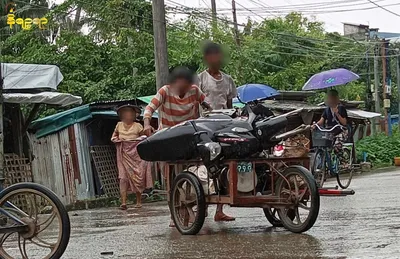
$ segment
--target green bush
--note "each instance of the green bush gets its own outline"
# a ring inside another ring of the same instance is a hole
[[[383,133],[380,133],[373,136],[369,136],[361,140],[356,143],[357,156],[362,162],[363,152],[365,152],[368,154],[367,159],[368,162],[371,162],[374,167],[378,167],[388,165],[392,165],[394,162],[394,157],[400,157],[400,134],[399,129],[395,128],[391,137],[387,136]]]

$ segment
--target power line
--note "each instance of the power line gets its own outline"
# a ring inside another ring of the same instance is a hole
[[[312,47],[307,46],[303,46],[299,44],[296,44],[299,46],[295,47],[285,46],[281,46],[279,47],[295,50],[299,50],[307,48],[313,51],[316,52],[331,54],[335,54],[335,51],[329,50],[323,51],[325,50],[316,48],[313,50]],[[292,37],[294,36],[301,39],[306,39],[310,41],[314,41],[328,43],[334,43],[329,41],[325,40],[306,37],[303,37],[291,34],[285,34]],[[286,52],[282,52],[271,50],[271,53],[287,55],[301,56],[305,56],[306,57],[312,55],[307,54],[303,54]],[[113,9],[116,11],[122,13],[127,14],[138,17],[145,18],[149,18],[116,9]],[[346,55],[346,58],[351,59],[364,58],[364,56],[358,55],[350,56],[352,55]],[[170,26],[174,28],[183,31],[185,30],[173,24],[168,23],[169,25]],[[286,35],[281,33],[272,32],[268,32],[268,33],[280,35]],[[93,5],[95,3],[90,3],[80,0],[78,1],[80,2]],[[95,21],[98,21],[103,22],[105,21],[99,19],[95,19],[91,18]],[[312,56],[317,57],[318,57],[314,52]],[[193,35],[199,39],[202,39],[196,35]],[[319,57],[327,57],[323,55],[318,55],[320,56]],[[288,44],[293,44],[289,40]],[[337,41],[342,44],[345,42],[343,42]],[[226,22],[228,20],[222,20]],[[244,26],[239,24],[238,24],[240,26]],[[338,53],[342,53],[340,52],[338,51]],[[101,5],[96,5],[99,6]]]
[[[246,9],[247,10],[248,10],[253,14],[259,17],[263,20],[266,19],[260,15],[259,15],[256,13],[252,11],[251,11],[244,6],[238,2],[235,3],[240,6],[241,6],[241,7]]]
[[[255,28],[254,30],[257,30],[261,32],[264,32],[271,35],[273,37],[271,34],[285,35],[291,37],[295,37],[301,39],[307,40],[313,42],[338,43],[343,44],[346,42],[342,41],[338,41],[322,39],[312,38],[308,37],[304,37],[293,34],[289,34],[287,33],[285,34],[272,31],[259,28]],[[188,7],[180,4],[173,1],[169,1],[184,7],[182,8],[185,8],[180,12],[188,15],[195,14],[199,17],[209,21],[210,20],[209,13],[207,13],[201,12],[194,8]],[[227,24],[229,24],[234,25],[235,23],[229,20],[219,17],[217,19]],[[349,40],[348,39],[349,43],[354,44],[354,40]],[[245,25],[241,24],[237,24],[238,26],[245,27]],[[185,10],[190,10],[189,12]],[[287,42],[290,43],[291,41]],[[178,10],[179,12],[179,7]]]
[[[260,30],[258,31],[264,32],[271,35],[272,34],[285,35],[291,37],[293,37],[306,40],[313,42],[337,43],[343,44],[346,42],[340,41],[331,40],[323,39],[311,38],[309,37],[299,36],[295,34],[281,33],[268,30],[264,30],[259,28],[255,28],[255,30]],[[183,7],[182,13],[190,15],[195,13],[196,14],[201,18],[208,20],[209,20],[210,13],[201,12],[198,8],[194,8],[190,7],[184,5],[171,0],[168,1],[176,5]],[[235,23],[227,19],[226,19],[219,17],[217,19],[225,23],[229,24],[234,25]],[[348,41],[349,44],[354,44],[355,42],[354,40],[348,39],[344,37],[343,39]],[[358,44],[369,44],[373,45],[376,43],[370,42],[361,42],[363,43],[358,42]],[[241,27],[245,27],[245,25],[241,24],[236,24]],[[178,6],[176,8],[179,10]],[[288,43],[290,44],[290,40]]]
[[[249,0],[251,2],[261,7],[238,8],[238,10],[244,10],[249,9],[253,11],[257,11],[265,9],[270,10],[272,9],[278,12],[281,11],[288,10],[297,11],[301,10],[320,9],[325,9],[328,7],[350,7],[371,4],[362,0],[347,0],[335,1],[323,2],[308,4],[290,5],[272,6],[264,4],[259,1]],[[218,11],[230,11],[230,8],[219,8]],[[382,2],[387,0],[377,0],[374,2]]]
[[[399,17],[400,17],[400,14],[394,12],[389,10],[383,6],[382,6],[371,0],[368,0],[369,2],[373,4],[379,8],[380,8],[390,13]]]
[[[398,16],[400,16],[400,15],[392,12],[387,9],[383,8],[385,7],[396,6],[400,5],[400,3],[394,3],[392,4],[388,4],[380,7],[372,6],[360,8],[359,7],[350,9],[338,9],[328,10],[325,8],[322,10],[313,10],[297,11],[305,15],[309,15],[314,14],[314,15],[321,14],[321,15],[333,13],[341,13],[359,11],[374,10],[372,9],[382,8]],[[243,15],[247,15],[250,13],[255,13],[258,15],[260,15],[268,13],[273,13],[273,12],[284,15],[289,14],[293,12],[296,12],[295,10],[291,11],[292,10],[282,11],[265,11],[261,10],[257,11],[245,10],[243,11],[239,11],[239,14]]]
[[[256,4],[257,4],[262,7],[269,9],[273,8],[270,6],[257,1],[251,0],[249,1]],[[276,15],[271,12],[269,12],[270,14],[276,17],[278,16]]]

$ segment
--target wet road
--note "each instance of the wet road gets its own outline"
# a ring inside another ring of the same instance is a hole
[[[125,212],[114,209],[102,209],[87,211],[79,211],[71,213],[72,227],[72,237],[64,258],[400,258],[400,200],[398,196],[400,181],[400,171],[360,176],[354,179],[351,186],[356,192],[355,196],[341,197],[322,197],[319,217],[313,228],[304,234],[293,234],[281,228],[272,228],[265,218],[261,209],[225,208],[227,212],[237,217],[236,221],[231,223],[215,223],[210,216],[206,221],[201,233],[196,236],[181,236],[176,230],[168,228],[169,219],[167,206],[163,204],[147,205],[140,210],[131,209]],[[113,255],[101,255],[101,252],[113,252]],[[214,213],[214,206],[210,212]]]

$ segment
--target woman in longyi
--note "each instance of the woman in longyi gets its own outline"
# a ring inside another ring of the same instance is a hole
[[[136,203],[135,208],[139,208],[142,206],[141,201],[142,194],[145,189],[152,188],[153,185],[152,180],[150,163],[142,160],[139,155],[136,148],[140,141],[145,137],[143,133],[143,127],[140,123],[136,122],[137,115],[141,112],[137,106],[129,105],[123,105],[117,108],[117,112],[121,120],[117,124],[111,139],[116,144],[117,154],[117,163],[120,183],[121,209],[126,211],[127,207],[126,202],[128,193],[131,192],[136,194]]]

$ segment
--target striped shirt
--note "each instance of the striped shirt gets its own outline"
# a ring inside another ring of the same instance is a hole
[[[144,115],[145,118],[151,118],[153,113],[158,109],[159,123],[159,129],[171,127],[188,120],[195,119],[199,117],[199,105],[205,100],[205,96],[202,92],[196,85],[192,85],[186,93],[182,99],[176,94],[174,92],[170,85],[165,85],[167,86],[162,87],[153,98],[145,110]]]

